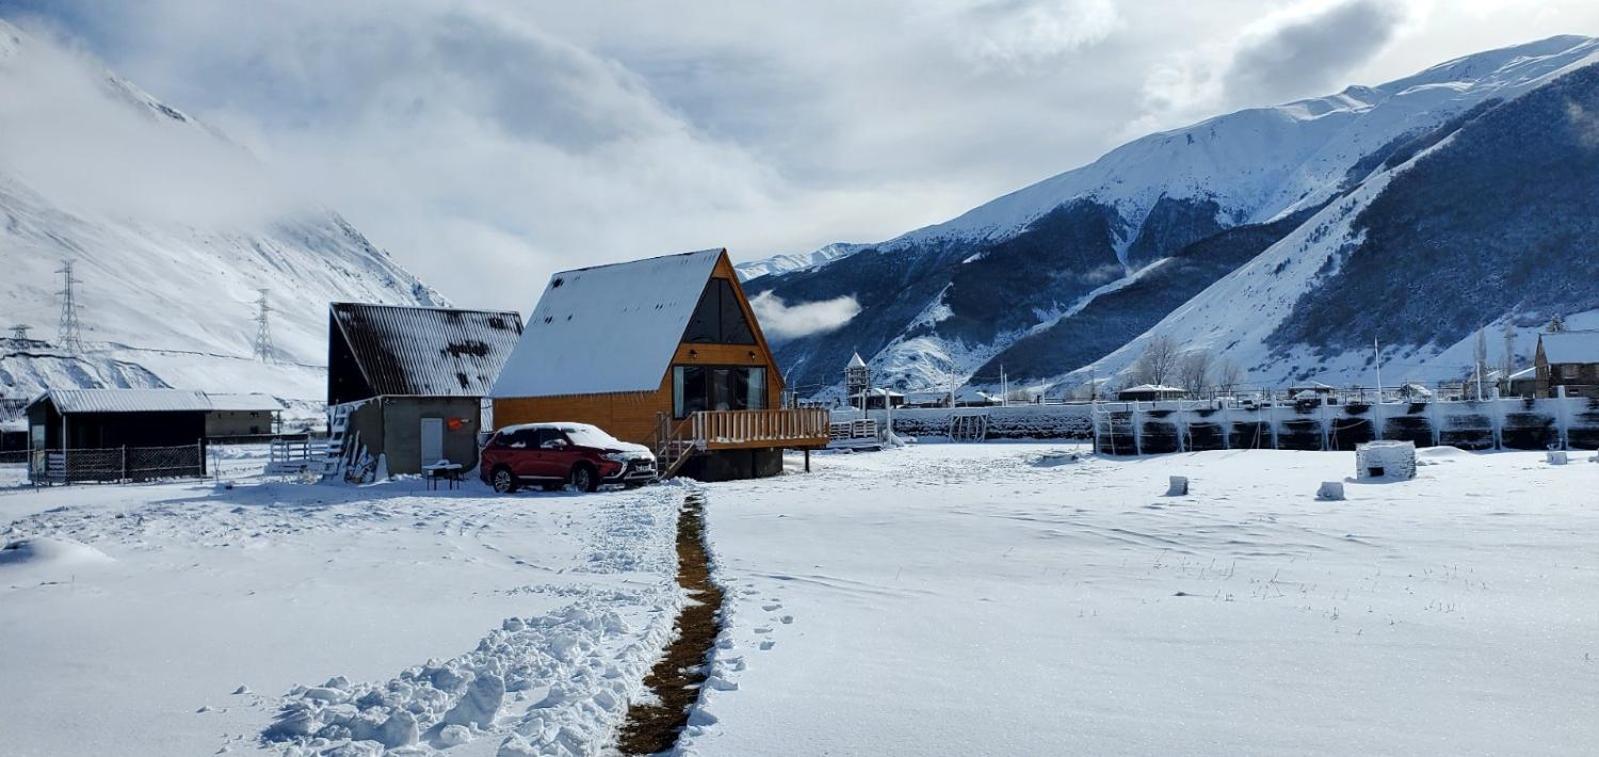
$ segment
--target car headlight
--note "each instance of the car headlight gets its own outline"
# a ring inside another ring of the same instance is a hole
[[[630,460],[630,456],[626,453],[605,453],[601,456],[607,460],[613,462],[625,464]]]

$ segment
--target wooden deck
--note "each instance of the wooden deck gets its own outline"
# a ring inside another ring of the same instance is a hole
[[[786,408],[782,409],[756,410],[699,411],[677,422],[663,414],[653,445],[663,477],[672,475],[686,459],[697,453],[724,450],[780,448],[810,449],[827,447],[830,439],[830,412],[824,408]]]

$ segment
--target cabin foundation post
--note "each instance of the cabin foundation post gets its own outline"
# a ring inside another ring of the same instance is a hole
[[[803,450],[804,460],[804,470],[807,474],[811,472],[811,452],[810,448],[806,448]]]

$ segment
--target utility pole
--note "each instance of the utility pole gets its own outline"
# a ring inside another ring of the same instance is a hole
[[[1511,319],[1507,318],[1503,331],[1503,339],[1504,361],[1502,370],[1504,379],[1508,384],[1511,374],[1515,372],[1516,368],[1514,346],[1515,337],[1516,333],[1514,323]]]
[[[1001,399],[1002,399],[1001,406],[1008,406],[1008,385],[1003,363],[1000,367]]]
[[[255,319],[258,327],[255,340],[254,351],[255,357],[265,362],[271,362],[274,352],[270,333],[269,316],[271,309],[268,299],[269,289],[263,288],[258,290],[259,295],[256,304],[258,309]]]
[[[63,290],[59,293],[62,299],[62,303],[58,331],[58,343],[61,348],[68,351],[80,353],[86,351],[83,344],[74,286],[82,282],[74,276],[74,260],[68,259],[58,271],[63,277]]]

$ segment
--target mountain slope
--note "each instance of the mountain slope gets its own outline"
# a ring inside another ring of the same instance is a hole
[[[1102,360],[1093,370],[1111,372],[1124,369],[1153,336],[1166,336],[1189,348],[1207,348],[1248,368],[1253,382],[1274,383],[1316,375],[1369,383],[1374,374],[1373,339],[1381,342],[1387,378],[1427,381],[1458,377],[1470,358],[1475,330],[1488,327],[1496,343],[1506,321],[1516,329],[1520,364],[1527,364],[1537,328],[1558,313],[1579,325],[1599,322],[1599,250],[1592,242],[1599,234],[1599,110],[1599,66],[1587,65],[1432,136],[1429,147],[1404,163],[1383,170],[1243,267],[1212,285],[1136,340]]]
[[[1468,56],[1377,87],[1352,87],[1336,95],[1236,113],[1133,141],[1090,164],[997,199],[946,223],[924,228],[808,270],[751,280],[752,292],[769,291],[791,305],[842,296],[856,296],[862,313],[840,329],[789,341],[777,347],[795,385],[821,387],[836,384],[842,360],[858,349],[887,382],[906,387],[992,381],[997,357],[1035,365],[1029,372],[1043,376],[1064,374],[1099,356],[1091,352],[1126,342],[1181,301],[1180,296],[1128,285],[1139,270],[1237,225],[1262,225],[1303,209],[1319,207],[1347,192],[1387,162],[1425,148],[1424,137],[1488,102],[1509,100],[1599,51],[1595,40],[1569,36]],[[1078,329],[1071,317],[1101,315],[1079,327],[1093,330],[1094,350],[1050,350],[1070,340],[1024,339],[1046,328]],[[1143,315],[1119,320],[1086,305],[1104,292],[1121,292],[1118,299]],[[870,290],[896,281],[905,290],[889,298]],[[1232,257],[1220,270],[1205,266],[1210,280],[1242,262]],[[1181,287],[1191,293],[1200,289],[1186,280]]]
[[[265,391],[287,398],[314,399],[323,394],[328,301],[342,300],[429,305],[443,301],[336,214],[297,200],[298,190],[276,180],[249,153],[216,132],[66,49],[0,21],[0,141],[0,268],[0,297],[6,323],[32,323],[35,337],[52,338],[59,313],[62,262],[73,259],[84,339],[94,351],[91,364],[139,366],[171,386],[228,391]],[[52,365],[27,365],[30,355],[13,351],[0,361],[0,393],[20,397],[77,375],[79,384],[118,383],[89,371],[63,371]],[[270,289],[269,325],[278,365],[267,371],[253,358],[258,289]]]

